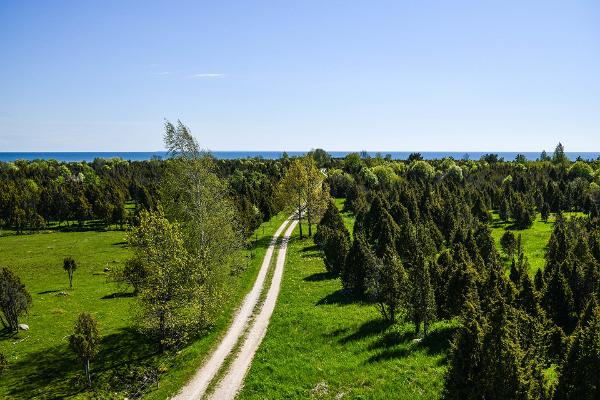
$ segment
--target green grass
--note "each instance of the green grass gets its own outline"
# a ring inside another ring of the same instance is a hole
[[[121,231],[95,232],[62,232],[0,237],[0,266],[10,266],[20,277],[33,297],[33,306],[28,316],[24,316],[20,322],[30,325],[30,330],[13,336],[3,332],[0,336],[0,349],[8,358],[9,366],[0,379],[0,398],[90,398],[82,384],[80,366],[67,346],[67,337],[72,331],[78,312],[89,311],[97,318],[103,338],[101,352],[92,363],[92,372],[96,387],[102,386],[112,370],[150,362],[162,364],[164,373],[160,380],[160,385],[146,396],[152,399],[163,399],[179,390],[195,371],[203,359],[227,328],[235,309],[254,281],[271,236],[286,216],[281,214],[257,230],[256,243],[246,269],[238,276],[232,276],[228,285],[230,292],[213,329],[209,333],[183,349],[175,356],[159,356],[155,354],[156,347],[134,329],[135,300],[126,288],[107,282],[104,268],[119,265],[130,255],[124,242],[125,233]],[[74,278],[74,289],[69,291],[67,274],[62,270],[62,259],[69,254],[79,263]],[[68,296],[57,295],[64,291]]]
[[[314,398],[333,399],[337,398],[402,399],[434,399],[440,397],[446,365],[446,354],[455,325],[444,322],[437,323],[428,337],[419,343],[413,342],[414,332],[411,323],[400,323],[390,326],[383,321],[374,306],[350,299],[343,291],[339,280],[327,274],[320,254],[311,239],[299,240],[297,229],[289,244],[281,292],[265,338],[256,355],[240,395],[240,399]],[[350,215],[344,215],[345,221],[351,227]]]
[[[529,229],[521,230],[514,229],[513,224],[501,221],[497,212],[492,212],[493,220],[491,224],[492,231],[492,235],[496,243],[497,248],[503,258],[503,262],[506,268],[510,268],[511,261],[503,252],[500,243],[500,239],[506,230],[512,230],[515,236],[522,235],[522,245],[530,265],[529,274],[534,275],[539,268],[544,268],[545,264],[545,256],[548,242],[554,229],[555,216],[551,216],[547,222],[542,221],[540,215],[537,215],[533,225]],[[567,218],[573,216],[581,216],[581,213],[569,212],[563,214]]]

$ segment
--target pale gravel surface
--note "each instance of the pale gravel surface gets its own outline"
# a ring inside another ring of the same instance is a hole
[[[242,347],[236,355],[226,374],[219,383],[210,399],[219,400],[225,400],[234,399],[241,388],[246,374],[251,364],[255,354],[266,333],[270,318],[274,310],[280,289],[285,261],[288,241],[298,221],[293,221],[289,226],[284,235],[279,250],[275,268],[270,287],[259,314],[256,317],[246,337]]]
[[[251,290],[246,296],[232,323],[221,341],[210,357],[198,370],[190,381],[181,390],[173,399],[177,400],[200,399],[205,393],[209,385],[221,368],[225,360],[234,348],[247,328],[261,294],[269,268],[276,243],[278,238],[290,219],[286,219],[275,233],[268,247],[259,272]]]

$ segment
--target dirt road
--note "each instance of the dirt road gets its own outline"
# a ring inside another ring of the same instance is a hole
[[[210,399],[221,400],[225,400],[234,399],[236,395],[242,386],[244,378],[250,366],[256,352],[266,333],[270,318],[275,307],[281,284],[287,248],[287,244],[292,233],[298,221],[293,221],[289,226],[284,235],[280,246],[272,281],[268,292],[259,314],[256,317],[245,339],[244,343],[231,364],[226,374],[219,383]]]
[[[243,302],[227,332],[219,344],[210,357],[197,372],[184,388],[172,399],[177,400],[199,399],[203,397],[210,383],[221,368],[224,361],[236,345],[247,328],[261,294],[269,268],[277,240],[288,223],[289,219],[281,225],[275,233],[268,247],[259,272],[255,282],[251,290],[245,297]]]

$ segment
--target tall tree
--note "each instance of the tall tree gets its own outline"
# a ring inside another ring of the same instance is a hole
[[[386,320],[393,323],[399,311],[406,308],[407,298],[409,291],[409,284],[408,275],[405,270],[400,259],[393,248],[387,248],[382,258],[378,260],[368,274],[366,294],[378,305],[379,311]]]
[[[32,304],[32,299],[19,277],[7,268],[3,268],[0,272],[0,321],[4,327],[8,328],[13,332],[18,332],[19,326],[19,317],[28,311]]]
[[[571,346],[565,363],[562,368],[555,396],[555,400],[590,400],[600,398],[600,358],[600,307],[595,307],[591,312],[589,321],[585,325],[578,328],[574,336],[574,340]]]
[[[201,303],[206,300],[203,288],[199,284],[200,280],[193,265],[193,258],[186,249],[184,244],[183,233],[178,223],[170,223],[160,209],[156,212],[141,211],[140,224],[128,233],[128,242],[133,251],[132,263],[141,265],[147,273],[139,290],[138,298],[141,304],[140,322],[142,329],[157,337],[160,352],[185,339],[192,327],[197,327]]]
[[[79,316],[76,324],[74,328],[74,332],[69,338],[70,346],[82,363],[85,375],[89,386],[91,385],[90,361],[96,356],[99,351],[100,345],[100,336],[96,320],[92,315],[86,312],[82,312]]]
[[[75,261],[72,257],[65,257],[63,261],[63,269],[67,272],[69,281],[70,288],[72,289],[72,285],[74,272],[77,268],[77,265]]]
[[[187,256],[191,258],[190,279],[196,279],[195,284],[199,286],[198,294],[201,306],[197,317],[200,324],[209,325],[219,311],[219,306],[225,290],[223,287],[232,271],[237,271],[242,263],[240,251],[244,244],[243,236],[240,227],[237,209],[231,198],[227,182],[217,175],[214,159],[208,154],[203,152],[187,127],[178,121],[177,125],[165,122],[165,145],[171,157],[167,161],[160,189],[165,217],[179,227]]]

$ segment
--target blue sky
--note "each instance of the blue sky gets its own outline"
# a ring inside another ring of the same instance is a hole
[[[596,1],[231,1],[174,1],[32,2],[0,0],[0,151],[150,151],[162,149],[163,121],[180,119],[189,126],[204,148],[215,150],[303,150],[320,147],[330,150],[447,151],[528,151],[551,150],[561,140],[569,151],[600,151],[600,3]]]

